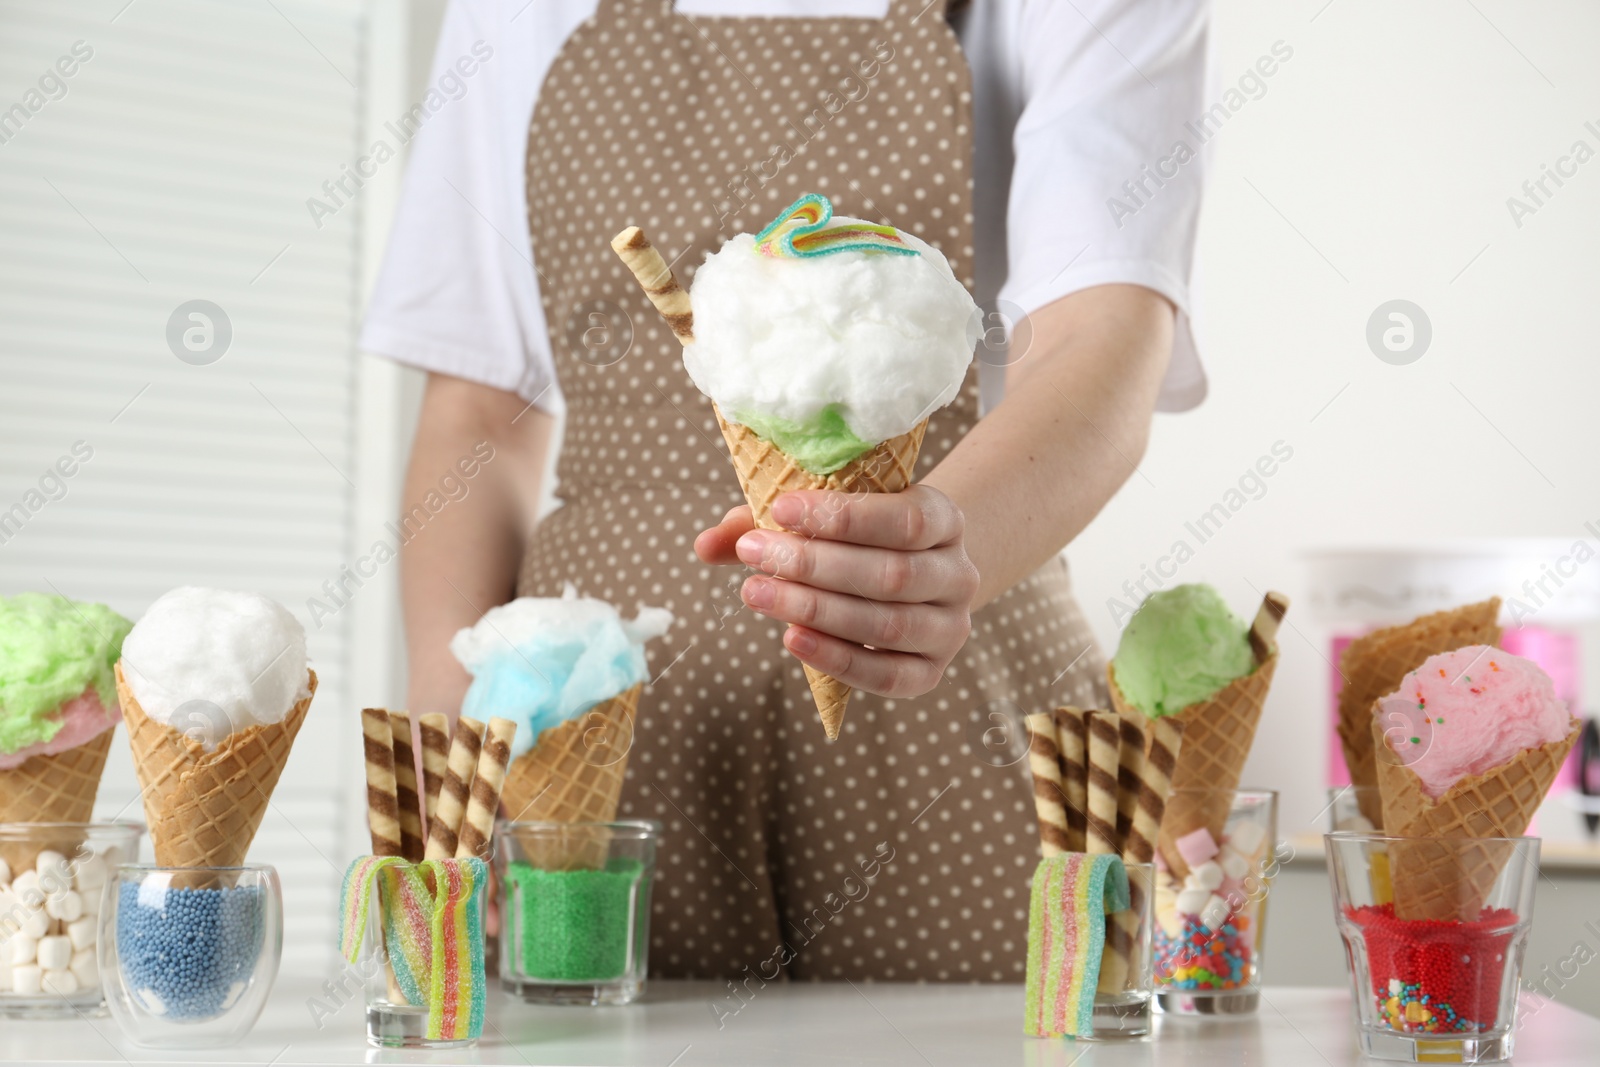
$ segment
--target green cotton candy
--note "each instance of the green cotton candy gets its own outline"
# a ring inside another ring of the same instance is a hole
[[[818,476],[825,476],[841,468],[873,448],[873,444],[863,441],[853,433],[836,407],[830,404],[809,422],[797,423],[783,418],[741,413],[735,413],[736,420],[777,447],[803,469]]]
[[[64,597],[35,593],[24,593],[11,597],[0,597],[0,753],[8,754],[53,739],[62,726],[57,709],[92,686],[107,709],[117,706],[113,669],[132,623],[104,605],[71,601]]]
[[[1219,594],[1207,584],[1186,584],[1148,596],[1125,628],[1113,664],[1115,680],[1125,699],[1150,718],[1171,715],[1214,695],[1230,682],[1251,672],[1255,665],[1246,624],[1231,612]]]
[[[516,924],[519,975],[544,981],[598,982],[619,979],[627,970],[636,886],[642,900],[642,865],[631,859],[613,858],[604,870],[545,870],[520,861],[509,864],[505,873],[514,891],[506,895],[516,914],[502,919]]]

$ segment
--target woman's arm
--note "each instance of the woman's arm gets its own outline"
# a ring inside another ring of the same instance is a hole
[[[441,480],[453,475],[468,487],[464,496],[449,501],[421,525],[413,523],[401,551],[401,588],[409,668],[409,706],[414,713],[457,713],[471,678],[448,651],[449,640],[459,628],[474,624],[487,609],[512,600],[526,538],[537,516],[541,483],[554,420],[513,393],[430,372],[405,480],[403,507],[409,511],[440,491]],[[463,480],[461,462],[477,461],[477,473]]]
[[[701,534],[695,548],[706,563],[746,562],[763,573],[746,580],[742,598],[753,610],[791,624],[784,645],[804,662],[863,690],[889,696],[912,696],[931,690],[970,632],[970,613],[1036,570],[1082,530],[1133,472],[1144,451],[1154,405],[1171,351],[1174,309],[1162,296],[1137,285],[1105,285],[1073,293],[1030,315],[1032,345],[1008,371],[1006,396],[923,482],[898,494],[869,496],[814,492],[787,494],[774,503],[774,518],[792,532],[754,531],[747,508],[735,509],[716,527]]]

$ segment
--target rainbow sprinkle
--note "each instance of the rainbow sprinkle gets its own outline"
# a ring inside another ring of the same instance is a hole
[[[1118,857],[1065,852],[1042,860],[1035,871],[1030,904],[1025,996],[1026,1000],[1024,1032],[1032,1036],[1087,1036],[1093,1033],[1093,1009],[1105,940],[1106,913],[1127,909],[1129,892],[1126,873]]]
[[[481,1037],[484,1018],[485,988],[484,945],[479,898],[487,881],[487,866],[477,858],[434,860],[412,865],[400,858],[367,856],[355,860],[346,872],[341,890],[341,953],[351,964],[357,961],[368,921],[374,884],[382,902],[380,919],[385,947],[398,988],[409,1002],[428,1006],[427,1037],[436,1040],[457,1040]]]
[[[892,227],[851,221],[828,227],[833,215],[832,203],[822,194],[809,193],[799,199],[756,235],[755,246],[764,255],[787,258],[811,258],[846,251],[876,252],[903,255],[918,255],[917,250],[905,244],[898,231]]]

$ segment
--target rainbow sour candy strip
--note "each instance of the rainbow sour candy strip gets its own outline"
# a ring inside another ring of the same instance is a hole
[[[854,222],[828,228],[834,214],[831,202],[821,194],[809,193],[799,199],[755,236],[756,249],[765,255],[787,258],[811,258],[851,250],[916,256],[917,250],[907,246],[893,227]]]
[[[398,857],[367,857],[356,859],[347,870],[341,890],[341,953],[351,964],[357,961],[368,921],[374,882],[378,882],[384,903],[380,920],[386,952],[401,993],[413,1003],[426,1003],[428,1010],[426,1036],[437,1041],[480,1037],[484,1019],[486,981],[478,900],[487,881],[487,866],[478,858],[442,859],[411,864]]]
[[[1128,881],[1120,859],[1110,854],[1062,853],[1042,860],[1035,871],[1030,904],[1026,973],[1024,1033],[1033,1036],[1092,1035],[1094,999],[1105,945],[1106,914],[1128,908]]]

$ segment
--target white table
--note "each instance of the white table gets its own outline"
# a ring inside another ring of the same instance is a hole
[[[284,974],[251,1038],[236,1048],[195,1054],[147,1052],[125,1045],[111,1019],[55,1023],[21,1022],[0,1024],[0,1063],[69,1062],[122,1065],[130,1061],[254,1063],[258,1064],[469,1063],[571,1067],[691,1067],[764,1065],[938,1067],[1137,1065],[1335,1067],[1358,1063],[1346,991],[1300,988],[1270,989],[1257,1017],[1228,1021],[1160,1018],[1155,1040],[1093,1045],[1027,1038],[1021,1034],[1022,990],[1017,986],[941,986],[804,984],[768,986],[719,1029],[710,1006],[728,992],[713,983],[655,982],[644,1002],[624,1008],[597,1009],[528,1007],[492,989],[485,1040],[474,1054],[379,1052],[366,1047],[361,1003],[347,1005],[318,1031],[305,1002],[320,982]],[[1600,1059],[1600,1021],[1556,1004],[1528,1000],[1523,1011],[1538,1009],[1519,1035],[1516,1063],[1528,1067],[1593,1067]]]

